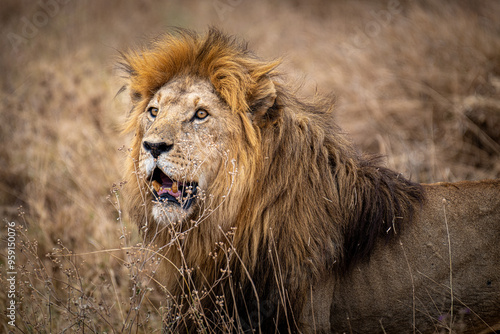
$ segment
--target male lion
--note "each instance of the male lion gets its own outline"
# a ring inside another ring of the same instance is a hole
[[[500,320],[500,181],[445,183],[422,185],[409,181],[400,174],[379,166],[377,160],[360,155],[333,121],[331,101],[307,102],[294,97],[278,77],[278,61],[266,62],[254,56],[245,45],[215,29],[210,29],[206,36],[183,30],[176,30],[157,39],[150,46],[123,54],[122,64],[128,76],[133,107],[126,126],[127,131],[134,132],[126,191],[132,216],[150,243],[158,246],[164,258],[164,271],[159,279],[166,288],[171,313],[165,317],[165,327],[176,332],[246,332],[252,330],[263,332],[429,333],[443,331],[473,333],[496,330]]]

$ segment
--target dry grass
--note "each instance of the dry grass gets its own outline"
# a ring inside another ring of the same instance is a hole
[[[209,1],[120,3],[116,2],[96,3],[69,2],[52,7],[44,22],[39,4],[9,0],[3,2],[0,12],[1,41],[0,70],[1,99],[0,128],[0,218],[16,222],[19,227],[17,256],[20,311],[17,324],[19,332],[160,332],[168,307],[149,278],[158,259],[138,244],[142,241],[136,229],[121,212],[120,197],[121,169],[128,150],[118,150],[129,142],[120,135],[119,126],[130,106],[124,94],[114,97],[122,84],[113,69],[113,60],[119,49],[124,49],[173,25],[204,29],[210,23],[248,39],[252,48],[264,58],[286,57],[282,68],[301,89],[299,94],[334,93],[338,96],[338,121],[363,150],[387,155],[388,166],[399,170],[421,182],[500,177],[500,4],[496,1],[409,1],[308,1],[237,2]],[[2,241],[1,280],[5,284],[5,245]],[[27,21],[39,24],[34,32],[25,27]],[[20,44],[12,44],[13,33],[22,38]],[[7,305],[7,296],[1,292],[0,305]]]

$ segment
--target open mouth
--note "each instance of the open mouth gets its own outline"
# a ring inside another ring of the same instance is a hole
[[[181,182],[172,179],[162,172],[159,168],[155,168],[152,177],[151,182],[153,189],[153,195],[156,200],[161,203],[171,202],[181,206],[182,209],[186,210],[190,208],[193,203],[196,196],[197,188],[198,184],[195,182]]]

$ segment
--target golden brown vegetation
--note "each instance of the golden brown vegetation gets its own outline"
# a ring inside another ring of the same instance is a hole
[[[27,227],[19,230],[17,246],[19,311],[17,323],[19,332],[61,332],[65,330],[88,332],[161,332],[165,305],[147,275],[158,260],[137,245],[142,240],[121,213],[120,190],[122,160],[128,155],[127,148],[117,150],[129,141],[119,135],[119,125],[130,108],[116,93],[121,85],[112,70],[116,50],[163,31],[168,24],[201,29],[212,23],[252,41],[252,48],[265,57],[274,58],[285,54],[284,68],[300,83],[304,75],[323,93],[335,93],[338,97],[337,120],[364,150],[387,155],[387,165],[421,182],[467,179],[496,178],[500,175],[500,69],[499,4],[494,1],[425,2],[381,1],[328,2],[319,0],[306,3],[280,1],[259,3],[243,1],[229,5],[224,2],[180,2],[129,4],[113,3],[86,5],[76,1],[60,5],[31,33],[24,28],[25,21],[35,22],[40,5],[6,1],[1,9],[2,53],[0,60],[2,110],[0,115],[0,202],[1,218]],[[316,87],[308,84],[301,90],[301,94],[314,94]],[[1,282],[5,283],[5,262],[2,256]],[[21,36],[20,44],[14,44],[10,33]],[[2,293],[0,299],[2,310],[8,298]],[[18,216],[20,205],[24,214]],[[2,255],[7,247],[2,243]]]

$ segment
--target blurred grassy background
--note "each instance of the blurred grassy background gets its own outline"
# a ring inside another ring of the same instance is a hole
[[[105,300],[110,303],[100,311],[89,312],[100,331],[135,325],[138,331],[160,331],[161,312],[157,311],[158,302],[144,303],[144,318],[129,317],[130,300],[131,254],[106,250],[132,246],[141,240],[126,218],[117,220],[121,208],[114,190],[119,190],[126,151],[118,150],[129,143],[120,133],[120,125],[130,107],[126,93],[114,97],[123,83],[113,67],[119,51],[144,42],[174,25],[203,31],[211,24],[248,40],[251,49],[266,60],[284,56],[281,68],[298,95],[314,98],[315,94],[335,94],[338,99],[336,116],[340,125],[365,152],[386,154],[387,165],[420,182],[453,181],[463,179],[499,178],[500,174],[500,7],[499,1],[412,1],[394,0],[366,1],[286,0],[264,1],[237,0],[183,1],[68,1],[44,0],[40,2],[3,0],[0,9],[0,97],[0,217],[30,227],[24,232],[25,247],[34,251],[18,257],[26,266],[22,278],[38,288],[25,287],[22,303],[25,319],[18,321],[19,327],[58,332],[67,327],[74,329],[85,325],[79,312],[71,318],[62,308],[48,307],[52,295],[68,297],[70,284],[55,284],[50,278],[73,277],[83,280],[80,294],[97,305]],[[57,264],[44,256],[56,248],[59,252],[98,253],[72,258],[71,263]],[[72,275],[59,276],[75,264],[81,269]],[[2,294],[0,300],[3,309],[6,297]]]

